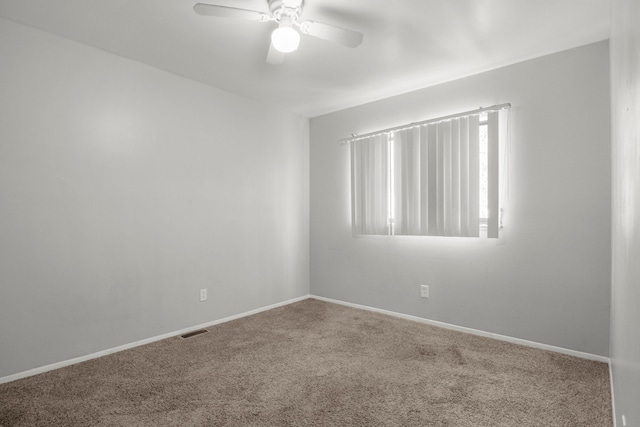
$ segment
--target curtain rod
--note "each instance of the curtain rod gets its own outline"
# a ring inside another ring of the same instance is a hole
[[[482,107],[474,110],[441,117],[403,125],[380,130],[361,135],[353,134],[349,137],[339,139],[339,143],[343,144],[358,139],[362,139],[376,135],[408,129],[414,127],[422,126],[433,123],[454,119],[459,117],[471,115],[489,111],[497,111],[511,108],[511,103],[502,103],[504,104],[499,104],[488,107]]]

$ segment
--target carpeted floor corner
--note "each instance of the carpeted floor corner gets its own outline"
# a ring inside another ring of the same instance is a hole
[[[188,338],[175,337],[36,376],[0,385],[0,426],[420,426],[613,426],[608,365],[454,331],[310,299],[209,328],[209,332]]]

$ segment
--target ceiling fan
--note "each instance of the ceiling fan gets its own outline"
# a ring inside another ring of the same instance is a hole
[[[266,0],[270,13],[219,5],[197,3],[194,7],[195,12],[200,15],[246,19],[258,22],[276,22],[279,26],[271,33],[271,42],[266,61],[271,64],[282,64],[286,54],[295,51],[298,47],[300,39],[300,32],[318,38],[335,42],[353,48],[357,47],[362,43],[363,37],[362,33],[323,23],[315,21],[301,21],[300,17],[303,10],[304,0]]]

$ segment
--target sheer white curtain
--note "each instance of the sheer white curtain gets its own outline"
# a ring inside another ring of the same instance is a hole
[[[393,137],[395,167],[394,172],[395,225],[394,234],[405,235],[468,236],[479,236],[479,148],[479,122],[477,114],[394,132]]]
[[[351,152],[352,230],[355,235],[385,235],[390,233],[388,222],[390,211],[389,170],[388,158],[389,154],[388,137],[385,133],[351,142]]]
[[[501,121],[503,129],[506,122],[506,112],[493,111],[488,113],[487,117],[488,133],[488,208],[487,231],[487,237],[492,238],[497,238],[500,226],[500,196],[499,192],[500,182],[500,154],[500,145]]]
[[[478,237],[480,233],[480,119],[477,111],[471,114],[425,122],[351,141],[352,191],[352,223],[354,235],[372,234]],[[498,237],[500,205],[499,184],[500,137],[501,113],[503,125],[506,118],[506,112],[488,111],[486,123],[487,129],[487,185],[488,215],[486,219],[487,237]]]

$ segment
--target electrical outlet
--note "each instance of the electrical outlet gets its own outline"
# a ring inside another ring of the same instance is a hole
[[[420,296],[423,298],[429,298],[429,286],[427,285],[421,285],[420,288]]]
[[[207,299],[207,289],[200,289],[200,302],[206,301]]]

